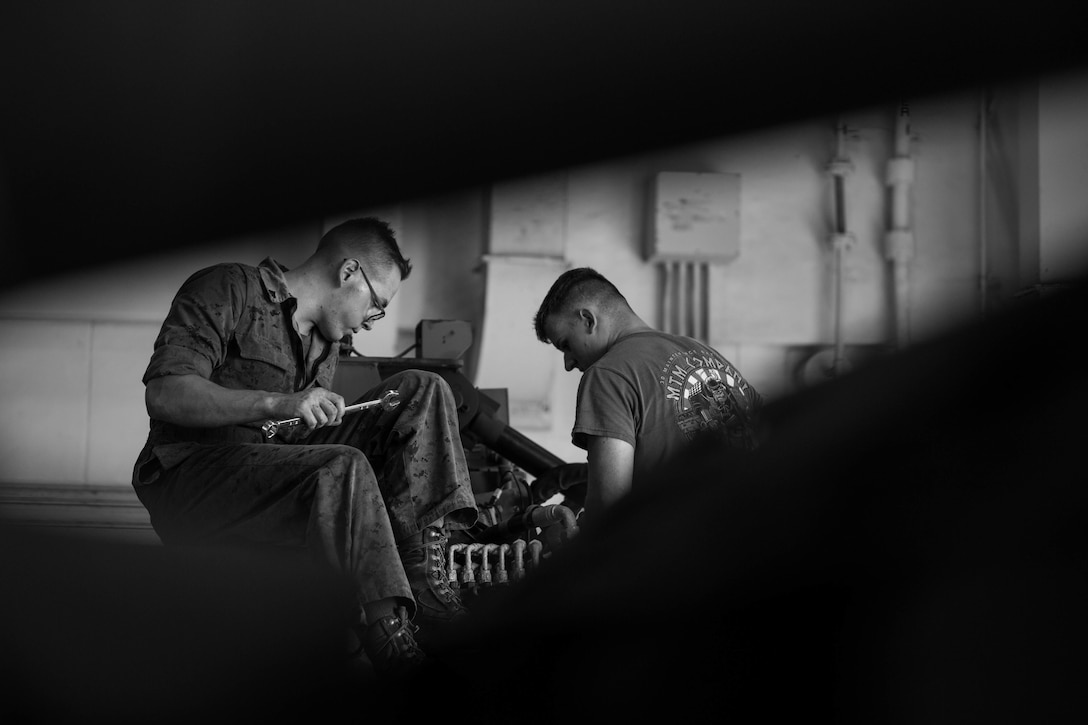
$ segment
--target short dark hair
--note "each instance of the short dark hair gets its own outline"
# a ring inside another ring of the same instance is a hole
[[[336,225],[325,232],[318,244],[318,250],[328,249],[335,244],[360,247],[366,250],[367,256],[386,264],[396,265],[400,272],[402,280],[409,277],[412,267],[411,261],[403,256],[392,228],[388,223],[375,217],[361,217],[348,220]]]
[[[592,300],[600,304],[613,301],[627,305],[627,301],[615,285],[598,272],[590,267],[582,267],[569,270],[560,275],[551,286],[535,316],[534,327],[536,335],[540,341],[546,343],[550,342],[545,331],[545,324],[549,317],[584,302]]]

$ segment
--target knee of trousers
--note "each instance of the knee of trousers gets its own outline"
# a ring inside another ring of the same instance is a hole
[[[410,397],[419,393],[434,389],[441,394],[449,397],[453,402],[453,392],[447,380],[437,373],[431,371],[411,369],[399,372],[391,376],[383,382],[386,387],[398,389],[405,395]]]
[[[321,446],[327,454],[322,467],[332,479],[343,484],[349,484],[359,481],[376,481],[376,477],[369,459],[361,450],[352,446],[339,444]]]

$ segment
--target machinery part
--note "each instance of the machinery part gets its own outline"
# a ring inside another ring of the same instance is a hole
[[[492,526],[499,523],[499,516],[498,509],[503,493],[503,488],[496,488],[492,493],[491,497],[485,502],[478,504],[480,518],[488,521],[487,525]]]
[[[481,551],[481,565],[478,579],[481,585],[491,585],[492,581],[492,575],[491,568],[489,564],[489,554],[493,551],[499,548],[496,544],[490,543],[484,545]]]
[[[352,405],[345,408],[344,415],[378,406],[387,411],[398,407],[400,403],[400,393],[395,390],[388,390],[380,398]],[[277,421],[270,420],[263,424],[261,430],[269,440],[276,435],[280,428],[296,426],[301,422],[301,418],[296,417]]]
[[[448,547],[448,566],[447,577],[452,587],[459,588],[460,582],[456,574],[457,568],[454,560],[455,554],[466,548],[466,544],[450,544]]]
[[[474,435],[492,450],[534,476],[539,475],[565,462],[516,430],[479,409],[464,429]]]
[[[562,541],[567,540],[577,532],[577,522],[574,512],[567,507],[560,504],[544,505],[535,504],[528,507],[524,513],[512,516],[506,520],[483,531],[479,536],[479,540],[487,543],[505,540],[513,537],[537,527],[544,528],[558,524],[562,526]]]
[[[505,558],[511,549],[510,544],[502,543],[499,548],[498,566],[496,574],[496,582],[500,584],[508,583],[509,580],[507,572]]]
[[[516,582],[524,578],[525,574],[524,554],[526,547],[526,541],[523,539],[516,539],[513,544],[514,559],[513,562],[514,565],[513,570],[512,580]]]
[[[483,544],[477,543],[471,543],[466,546],[465,551],[465,560],[463,568],[462,582],[469,584],[475,587],[476,579],[472,564],[472,554],[483,548]]]
[[[539,568],[541,563],[543,548],[543,543],[538,539],[533,539],[528,542],[528,548],[530,553],[532,565],[534,570]]]
[[[448,547],[448,577],[451,586],[462,591],[462,596],[481,595],[494,586],[504,586],[521,580],[542,566],[548,551],[552,551],[554,546],[547,538],[528,539],[520,538],[511,543],[487,543],[453,544]]]

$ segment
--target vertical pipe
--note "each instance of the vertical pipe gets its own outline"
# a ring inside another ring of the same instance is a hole
[[[843,173],[834,174],[834,187],[836,226],[836,238],[833,244],[834,258],[834,296],[833,307],[834,311],[833,332],[834,347],[833,372],[837,376],[842,365],[843,341],[842,331],[843,303],[843,246],[839,241],[846,233],[845,185]],[[838,131],[838,153],[837,158],[844,159],[845,136],[844,127],[840,124]]]
[[[658,305],[660,317],[660,329],[666,332],[684,335],[707,342],[709,338],[709,263],[695,260],[686,261],[662,260],[657,263]]]
[[[893,190],[892,223],[893,229],[909,229],[910,225],[909,210],[910,180],[909,175],[902,171],[896,171],[892,181]],[[909,108],[903,103],[897,115],[895,143],[895,160],[900,162],[899,166],[905,166],[902,162],[910,158]]]
[[[979,301],[981,314],[985,315],[987,311],[988,265],[987,232],[987,208],[988,172],[987,167],[988,125],[988,92],[984,89],[981,96],[979,110],[979,206],[978,210],[979,218]]]
[[[844,337],[842,332],[844,276],[843,271],[845,251],[849,242],[849,236],[847,230],[845,192],[845,176],[853,169],[846,153],[846,125],[840,121],[836,128],[836,151],[830,165],[833,181],[834,215],[834,228],[832,236],[833,264],[833,353],[832,371],[836,376],[844,370]]]
[[[891,190],[891,210],[889,228],[886,236],[887,254],[893,265],[893,279],[895,314],[895,334],[897,347],[905,347],[909,341],[909,264],[914,252],[914,242],[910,216],[910,196],[914,173],[913,162],[910,155],[910,119],[909,106],[903,101],[897,110],[894,139],[894,153],[888,164],[886,182]]]
[[[843,246],[839,244],[834,244],[834,328],[833,332],[834,346],[833,371],[836,376],[840,373],[843,365],[844,340],[842,332],[842,320],[843,314],[842,310],[843,284]]]
[[[709,263],[703,262],[700,267],[701,288],[702,292],[700,299],[700,319],[701,323],[699,333],[699,339],[705,343],[709,344]]]
[[[674,333],[680,333],[681,305],[681,291],[680,262],[673,262],[669,263],[669,271],[671,291],[670,299],[671,313],[669,324],[669,332]]]
[[[844,177],[840,174],[834,174],[835,223],[835,234],[846,234],[845,208]]]
[[[661,312],[661,328],[668,333],[672,314],[672,307],[671,303],[672,295],[671,281],[669,271],[669,262],[659,262],[660,278],[661,302],[660,306]]]
[[[695,291],[694,276],[694,262],[688,261],[683,264],[683,274],[684,282],[683,286],[684,302],[682,307],[683,311],[683,334],[688,337],[694,337],[695,333],[694,326]]]
[[[692,289],[692,306],[690,312],[692,332],[690,336],[697,339],[701,339],[701,335],[702,321],[701,317],[702,311],[701,299],[704,292],[702,286],[702,282],[700,273],[701,263],[697,262],[692,262],[690,266],[690,274]]]

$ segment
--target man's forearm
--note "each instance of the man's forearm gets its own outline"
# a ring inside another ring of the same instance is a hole
[[[145,391],[145,398],[148,414],[152,418],[187,427],[212,427],[257,422],[273,417],[275,411],[274,394],[264,391],[227,389],[197,375],[167,375],[149,381]]]

